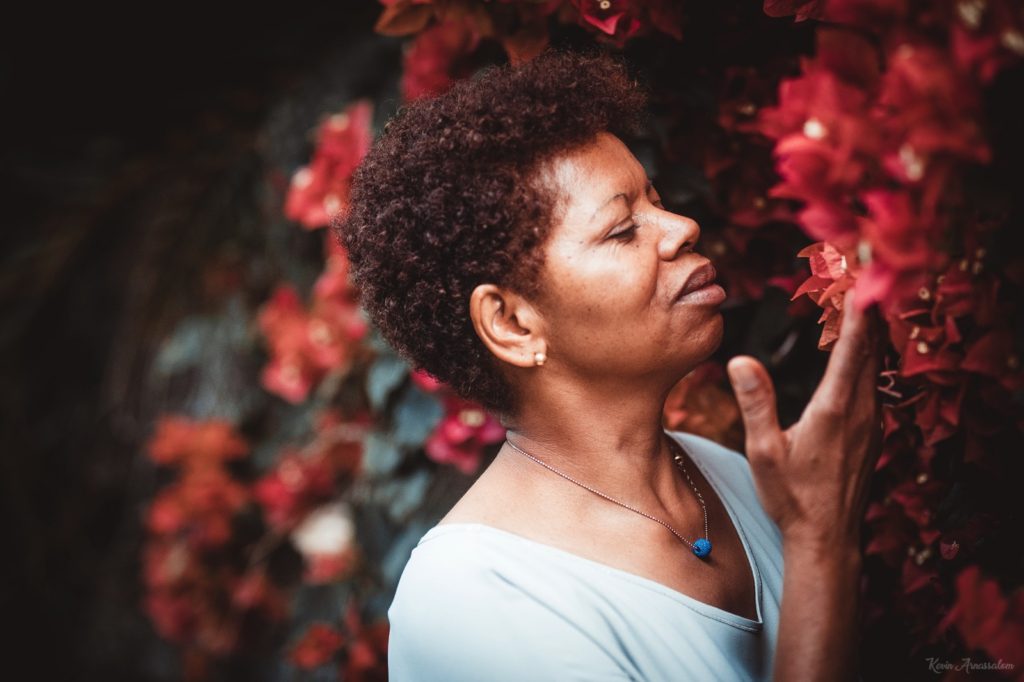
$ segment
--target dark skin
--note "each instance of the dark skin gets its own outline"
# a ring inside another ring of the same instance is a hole
[[[618,138],[602,132],[591,145],[553,160],[540,175],[563,198],[545,249],[541,296],[532,301],[490,283],[476,287],[469,308],[476,332],[504,367],[521,400],[519,412],[507,420],[508,440],[562,472],[665,521],[692,539],[703,529],[702,508],[673,462],[662,426],[662,407],[673,385],[713,352],[722,340],[722,320],[714,293],[675,298],[686,279],[708,261],[693,250],[701,233],[695,221],[665,210],[641,165]],[[733,358],[728,367],[747,428],[746,448],[760,501],[782,532],[786,570],[774,679],[779,680],[853,679],[859,565],[859,523],[877,448],[876,354],[872,350],[873,324],[848,301],[847,314],[824,378],[800,420],[784,432],[777,423],[774,392],[766,370],[752,357]],[[441,523],[472,522],[494,526],[654,580],[709,604],[755,620],[753,577],[739,538],[719,498],[691,461],[687,467],[706,503],[714,549],[709,561],[699,561],[665,528],[573,484],[516,453],[506,443],[492,464]],[[547,356],[543,366],[534,364],[537,351]]]

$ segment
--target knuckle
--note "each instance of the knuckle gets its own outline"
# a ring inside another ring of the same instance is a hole
[[[748,439],[747,448],[747,455],[749,463],[753,466],[757,466],[767,469],[774,468],[777,463],[774,451],[765,439],[759,438]]]

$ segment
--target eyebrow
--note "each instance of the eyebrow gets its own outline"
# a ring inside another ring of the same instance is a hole
[[[598,207],[589,219],[588,224],[593,222],[594,219],[597,215],[600,212],[610,204],[620,198],[628,198],[625,192],[619,192],[605,201],[602,205]],[[645,193],[649,193],[653,186],[653,182],[649,179],[647,179],[645,187]]]

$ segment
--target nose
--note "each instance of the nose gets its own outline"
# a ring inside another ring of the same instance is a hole
[[[660,209],[658,213],[657,219],[662,228],[662,237],[659,247],[662,257],[667,260],[672,260],[679,256],[681,252],[688,252],[693,251],[700,236],[700,228],[697,222],[691,218]]]

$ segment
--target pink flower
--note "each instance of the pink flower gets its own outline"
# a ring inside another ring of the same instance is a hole
[[[410,375],[413,382],[423,390],[430,393],[436,393],[445,386],[442,382],[423,370],[415,370]]]
[[[994,659],[1000,659],[1017,666],[1024,664],[1024,591],[1018,590],[1007,596],[996,581],[984,577],[976,564],[964,569],[956,579],[957,597],[955,604],[940,626],[942,630],[951,625],[955,625],[969,649],[982,649]]]
[[[633,0],[569,0],[569,4],[577,11],[579,24],[585,28],[596,33],[599,40],[622,48],[629,39],[654,29],[681,40],[682,13],[680,0],[648,0],[644,2]]]
[[[479,467],[483,446],[500,441],[505,437],[505,430],[496,419],[478,405],[449,394],[444,399],[446,414],[426,443],[425,448],[428,457],[440,463],[451,464],[466,474],[473,473]]]
[[[482,37],[469,20],[450,20],[435,25],[420,33],[408,47],[404,55],[401,88],[403,98],[408,101],[437,95],[445,91],[458,79],[469,75],[470,69],[465,59],[476,50]]]
[[[293,403],[303,402],[312,388],[329,372],[344,372],[348,370],[358,350],[358,342],[365,336],[368,326],[361,312],[354,292],[347,282],[348,262],[344,257],[336,255],[330,258],[326,269],[315,286],[312,308],[307,311],[294,288],[289,285],[280,285],[260,312],[259,324],[271,350],[271,361],[264,369],[261,381],[267,390]]]
[[[318,504],[328,500],[334,495],[337,473],[328,458],[321,453],[309,456],[296,452],[285,452],[274,468],[254,485],[254,495],[263,507],[265,516],[270,525],[279,529],[290,529]]]
[[[288,218],[299,222],[308,229],[320,228],[329,224],[333,217],[347,209],[351,176],[369,149],[372,139],[371,123],[372,105],[367,101],[360,101],[351,105],[344,111],[328,118],[319,128],[316,148],[309,165],[298,170],[293,176],[285,204],[285,213]]]
[[[799,22],[808,19],[817,19],[822,17],[825,0],[765,0],[763,7],[765,14],[771,17],[783,17],[795,15],[795,20]]]
[[[345,636],[335,627],[326,623],[314,623],[307,630],[300,639],[292,648],[287,658],[297,667],[304,670],[310,670],[331,661],[342,648],[345,642]]]
[[[149,444],[149,454],[151,459],[158,464],[165,465],[182,464],[186,466],[204,466],[218,464],[223,461],[239,459],[245,457],[248,452],[248,446],[244,439],[237,435],[229,422],[215,419],[203,421],[197,421],[174,415],[161,417]]]
[[[636,33],[640,26],[640,22],[634,17],[629,16],[631,0],[573,0],[573,4],[578,10],[583,21],[609,36],[617,36],[622,40],[627,39]]]

